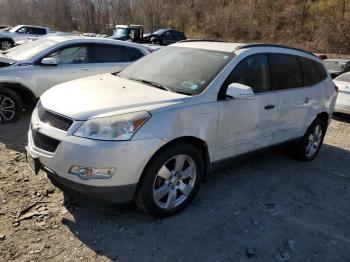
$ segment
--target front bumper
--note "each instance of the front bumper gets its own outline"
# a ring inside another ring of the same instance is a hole
[[[149,139],[129,141],[104,141],[94,140],[73,136],[72,133],[79,124],[75,122],[70,130],[66,132],[40,122],[35,108],[32,119],[33,126],[41,126],[35,131],[54,139],[59,140],[59,144],[55,152],[48,152],[36,146],[33,140],[31,127],[28,133],[28,145],[26,148],[28,153],[39,160],[41,169],[47,172],[51,180],[59,187],[63,186],[93,197],[110,202],[119,203],[132,201],[134,195],[136,186],[146,165],[153,155],[165,142],[160,139]],[[68,172],[72,165],[85,167],[104,168],[115,168],[115,172],[111,178],[101,179],[83,179]]]
[[[73,191],[87,196],[107,202],[112,203],[124,203],[133,201],[134,196],[137,186],[137,184],[119,186],[101,187],[81,184],[61,177],[45,166],[41,166],[41,169],[46,172],[48,177],[53,184],[60,189],[65,192]]]

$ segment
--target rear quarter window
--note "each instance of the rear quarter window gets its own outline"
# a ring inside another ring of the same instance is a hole
[[[299,57],[298,59],[300,63],[302,69],[304,80],[304,84],[305,86],[309,86],[317,84],[323,80],[327,77],[327,74],[325,70],[323,65],[313,60],[302,57]]]
[[[131,47],[127,47],[125,46],[124,48],[126,51],[130,59],[130,61],[135,61],[139,59],[145,55],[142,51],[136,48]]]

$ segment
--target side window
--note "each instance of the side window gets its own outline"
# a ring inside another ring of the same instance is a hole
[[[299,57],[298,59],[300,63],[302,70],[304,78],[304,82],[305,86],[309,86],[314,85],[320,82],[326,78],[327,74],[324,69],[322,65],[319,63],[310,59]]]
[[[135,61],[139,59],[145,55],[143,52],[138,49],[130,47],[123,46],[126,51],[130,59],[130,61]]]
[[[46,35],[46,29],[42,28],[33,28],[35,27],[31,28],[30,32],[31,34],[40,35]]]
[[[128,58],[126,52],[123,48],[123,47],[115,45],[94,45],[93,50],[93,63],[113,63],[124,62],[128,62]]]
[[[28,27],[23,27],[19,28],[16,32],[22,34],[29,34],[29,30]]]
[[[271,90],[279,90],[303,87],[303,81],[301,69],[298,62],[297,57],[292,55],[276,54],[268,54],[269,62],[270,66],[271,86]]]
[[[226,91],[228,85],[232,83],[238,83],[243,84],[249,86],[253,89],[254,93],[258,93],[265,92],[270,90],[269,85],[270,87],[269,81],[270,83],[269,76],[269,66],[266,54],[256,54],[258,55],[253,55],[246,58],[237,65],[230,75],[226,80],[224,86]]]
[[[86,46],[76,46],[72,47],[68,47],[53,53],[48,57],[53,57],[57,59],[59,65],[60,64],[79,64],[88,63],[88,51]]]

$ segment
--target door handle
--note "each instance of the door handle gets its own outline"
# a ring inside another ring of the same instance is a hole
[[[87,67],[81,67],[80,70],[84,71],[88,71],[90,69]]]
[[[275,105],[269,104],[270,105],[267,105],[263,108],[266,110],[270,110],[275,108]]]

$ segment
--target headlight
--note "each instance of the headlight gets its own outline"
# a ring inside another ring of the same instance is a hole
[[[131,138],[136,132],[151,116],[147,111],[141,111],[137,112],[131,113],[108,117],[98,118],[93,118],[86,121],[74,134],[76,136],[94,139],[101,140],[130,140]]]

